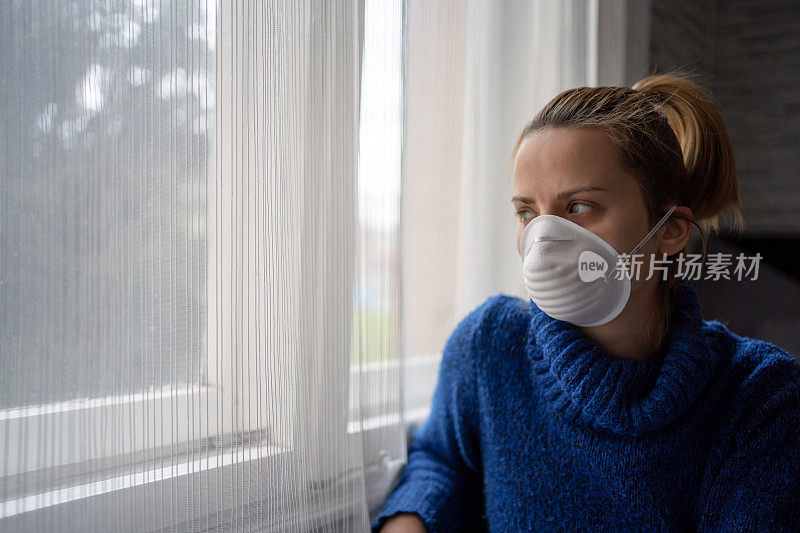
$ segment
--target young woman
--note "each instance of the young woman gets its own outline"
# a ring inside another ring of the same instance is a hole
[[[638,530],[800,531],[800,365],[786,352],[767,342],[736,335],[716,320],[704,321],[693,284],[681,274],[692,226],[715,231],[725,213],[742,227],[732,150],[723,122],[706,92],[685,76],[672,73],[647,77],[631,87],[572,88],[556,96],[523,129],[513,150],[514,208],[519,218],[517,237],[529,301],[501,293],[487,299],[460,322],[446,342],[429,418],[417,429],[409,445],[408,462],[371,529],[382,533],[419,531]],[[626,254],[642,254],[641,268],[636,276]]]

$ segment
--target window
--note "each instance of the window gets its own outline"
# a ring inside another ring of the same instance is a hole
[[[367,2],[366,35],[394,43],[382,58],[365,52],[361,159],[348,155],[348,132],[332,135],[330,115],[342,104],[340,128],[357,128],[355,91],[346,74],[353,43],[342,37],[357,18],[352,6],[328,6],[321,21],[316,12],[271,7],[270,3],[146,0],[98,3],[13,0],[0,6],[0,53],[15,75],[2,79],[0,151],[0,321],[0,442],[6,442],[0,468],[0,517],[5,525],[56,524],[66,515],[112,530],[122,522],[146,529],[192,524],[224,524],[242,506],[285,511],[281,519],[292,520],[286,501],[300,501],[289,489],[307,490],[288,474],[301,471],[310,485],[343,487],[320,495],[318,512],[335,516],[363,486],[350,472],[365,461],[370,497],[380,499],[386,468],[396,473],[400,465],[385,449],[402,423],[396,392],[401,378],[397,361],[397,248],[389,244],[397,231],[400,159],[400,3]],[[252,478],[293,481],[281,489],[226,490]],[[338,387],[309,392],[321,374]],[[333,241],[344,247],[317,260],[314,254]],[[351,221],[342,216],[358,205],[362,217]],[[285,120],[262,121],[275,111]],[[320,306],[304,305],[311,293]],[[302,324],[320,326],[305,335]]]
[[[13,75],[4,77],[2,127],[8,133],[2,165],[3,208],[0,247],[2,329],[0,371],[6,377],[0,390],[0,439],[8,443],[0,476],[14,476],[43,470],[55,475],[87,471],[86,460],[122,455],[129,456],[171,445],[213,436],[216,429],[203,418],[193,419],[192,401],[215,405],[217,392],[209,384],[206,344],[206,187],[209,175],[210,138],[214,130],[215,15],[213,2],[183,0],[165,4],[143,1],[124,4],[9,2],[2,7],[4,63]],[[169,415],[158,432],[137,433],[148,426],[140,421]],[[51,454],[31,454],[32,443]],[[104,432],[88,431],[104,425]]]

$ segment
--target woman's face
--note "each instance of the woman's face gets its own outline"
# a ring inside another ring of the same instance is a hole
[[[522,231],[532,218],[544,214],[557,215],[580,225],[596,234],[613,246],[620,253],[629,253],[650,230],[647,211],[634,177],[620,167],[618,149],[604,132],[596,128],[544,128],[529,135],[521,144],[515,159],[513,206],[518,218],[516,241],[518,250]],[[659,251],[658,231],[636,254],[649,254]],[[646,277],[645,267],[650,261],[644,260],[640,278]],[[636,290],[637,282],[632,278],[632,292]],[[651,280],[657,281],[657,272]]]

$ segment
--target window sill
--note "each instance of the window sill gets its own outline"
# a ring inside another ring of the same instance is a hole
[[[270,478],[270,469],[274,469],[274,479],[280,479],[280,473],[292,467],[289,462],[299,460],[290,450],[269,445],[241,449],[232,449],[211,453],[187,453],[171,464],[136,471],[132,466],[126,472],[64,486],[55,490],[18,496],[0,503],[0,528],[14,530],[30,520],[40,523],[56,523],[66,517],[84,516],[90,510],[98,523],[113,524],[120,519],[119,513],[124,512],[126,523],[137,524],[136,528],[163,527],[177,527],[185,523],[189,496],[198,485],[213,488],[214,497],[208,497],[207,517],[197,524],[216,523],[218,519],[244,506],[257,504],[269,509],[278,509],[287,495],[275,496],[275,504],[264,502],[273,496],[254,490],[234,493],[230,490],[231,480],[248,479],[254,470],[266,479]],[[362,452],[362,457],[377,457],[377,463],[364,465],[365,471],[378,472],[376,479],[386,481],[386,468],[397,474],[402,465],[398,460],[386,465],[384,454],[361,449],[361,443],[382,442],[380,432],[393,430],[400,420],[399,412],[364,422],[362,431],[352,424],[348,427],[348,433],[353,442],[349,449]],[[341,517],[347,514],[355,515],[363,502],[332,501],[320,511],[332,517]],[[345,486],[336,490],[329,486],[325,488],[325,494],[353,495],[359,493],[358,487],[349,485],[362,483],[360,476],[343,476],[338,482]],[[421,408],[410,412],[406,419],[407,428],[417,425],[427,416],[428,408]],[[294,516],[288,510],[285,523],[313,523],[320,517]],[[118,498],[125,498],[132,503],[120,511]],[[381,490],[366,486],[366,495],[381,494]],[[374,476],[364,475],[367,482]],[[30,512],[40,515],[32,518]]]

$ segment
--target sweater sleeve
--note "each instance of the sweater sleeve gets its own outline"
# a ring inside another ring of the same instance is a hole
[[[749,388],[757,390],[738,406],[739,421],[731,450],[723,461],[713,482],[708,489],[698,525],[698,531],[800,531],[800,366],[796,362],[784,360],[758,373],[758,378],[750,379]]]
[[[486,530],[481,521],[483,514],[483,497],[482,472],[478,432],[478,407],[475,368],[476,346],[486,311],[498,297],[493,296],[472,311],[458,324],[445,343],[429,414],[427,421],[415,430],[408,445],[408,459],[396,484],[372,524],[372,532],[377,533],[388,518],[399,512],[416,513],[426,525],[428,532]]]

